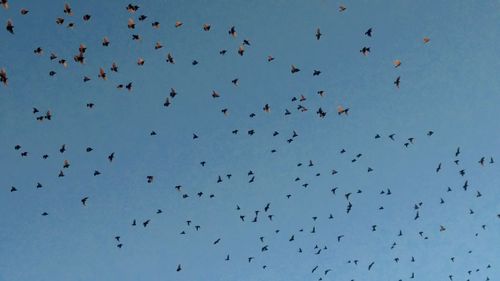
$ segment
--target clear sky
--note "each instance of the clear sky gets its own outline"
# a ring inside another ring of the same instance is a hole
[[[500,1],[368,1],[290,0],[260,1],[218,0],[169,1],[149,0],[131,2],[140,8],[133,14],[124,9],[130,1],[69,1],[73,15],[64,14],[64,1],[9,0],[9,9],[0,8],[0,24],[14,23],[14,35],[0,29],[0,65],[7,73],[8,85],[0,84],[0,281],[119,280],[253,281],[276,280],[451,280],[500,280],[499,168],[489,160],[498,156],[500,131],[499,29]],[[81,43],[86,46],[84,65],[73,60]],[[163,105],[173,87],[177,93],[167,108]],[[236,52],[245,39],[249,42],[242,57]],[[349,108],[349,115],[337,115],[337,106]],[[133,90],[117,89],[117,85],[131,82]],[[105,70],[108,80],[97,78],[101,67]],[[174,57],[175,65],[165,62],[168,52]],[[126,28],[129,17],[135,21],[135,29]],[[51,120],[36,120],[50,110]],[[319,107],[328,113],[322,119],[316,113]],[[238,36],[234,37],[227,32],[234,25]],[[110,38],[108,48],[101,45],[104,37]],[[360,51],[364,46],[371,49],[365,57]],[[290,70],[292,64],[301,70],[293,75]],[[154,50],[155,42],[162,42],[163,48]],[[44,50],[39,56],[33,52],[38,46]],[[203,31],[202,24],[210,24],[210,31]],[[62,25],[55,24],[58,17],[65,18]],[[136,65],[139,58],[146,60],[143,66]],[[119,72],[109,70],[114,61]],[[317,27],[323,35],[316,41]],[[309,110],[302,112],[296,108],[300,105]],[[57,62],[66,59],[67,68]],[[400,76],[400,88],[393,83]],[[484,167],[477,162],[485,156]],[[372,37],[364,34],[372,27]],[[142,40],[131,40],[136,33]],[[271,112],[262,111],[267,103]],[[221,97],[211,98],[215,90]],[[71,166],[63,169],[65,159]],[[156,20],[160,28],[151,27]],[[114,152],[113,162],[107,159]]]

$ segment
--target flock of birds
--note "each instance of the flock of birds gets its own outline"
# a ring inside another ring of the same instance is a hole
[[[256,234],[257,250],[248,254],[244,261],[264,270],[270,269],[265,253],[272,254],[273,248],[270,236],[274,235],[287,242],[297,255],[303,255],[305,259],[323,254],[350,237],[348,233],[338,233],[310,248],[297,242],[298,238],[313,241],[316,234],[322,231],[322,226],[328,222],[334,222],[337,216],[349,216],[358,206],[355,202],[369,192],[371,196],[393,196],[394,189],[382,188],[376,193],[359,188],[342,188],[334,185],[328,188],[328,196],[342,200],[342,214],[319,214],[312,217],[312,224],[284,234],[273,208],[273,202],[266,202],[261,208],[254,210],[245,209],[235,201],[233,210],[235,223],[252,223],[257,227],[262,220],[272,224],[275,230],[267,235]],[[446,194],[462,192],[465,200],[480,200],[483,194],[479,189],[470,185],[466,166],[462,163],[460,146],[449,158],[435,164],[435,173],[440,174],[444,168],[457,170],[457,176],[464,183],[459,187],[447,187],[436,201],[441,205],[446,204]],[[415,229],[401,229],[386,239],[388,255],[396,248],[403,239],[431,239],[440,233],[445,233],[449,227],[444,221],[430,233]],[[87,46],[83,42],[74,52],[73,59],[59,57],[54,50],[48,50],[43,46],[34,46],[32,55],[41,56],[48,54],[51,61],[56,61],[66,69],[70,63],[85,65],[87,58]],[[141,35],[135,32],[137,26],[147,23],[150,19],[142,10],[139,4],[132,3],[123,8],[123,13],[128,13],[130,17],[123,27],[131,31],[131,41],[143,41]],[[386,134],[376,134],[370,137],[370,141],[399,143],[402,149],[408,149],[415,145],[417,139],[424,138],[430,141],[434,138],[435,132],[430,130],[420,135],[402,138],[395,133]],[[74,28],[78,24],[90,23],[94,17],[90,14],[80,14],[67,3],[61,8],[61,16],[56,18],[54,24]],[[43,161],[51,161],[56,153],[63,157],[71,145],[61,144],[55,153],[25,148],[22,143],[17,143],[11,148],[22,157],[41,157]],[[304,169],[316,167],[316,163],[312,159],[293,164],[302,169],[300,174],[290,176],[290,181],[307,190],[311,184],[305,179],[312,173]],[[106,80],[121,69],[116,61],[109,66],[103,66],[95,70],[95,74],[82,77],[83,83],[89,83],[95,79]],[[173,186],[182,200],[190,200],[204,198],[215,199],[217,192],[198,191],[186,190],[181,184]],[[459,280],[471,280],[478,272],[487,271],[492,267],[491,262],[477,263],[464,271],[461,277],[450,274],[446,276],[450,281]],[[309,269],[314,280],[336,280],[335,275],[336,268],[332,268],[322,262]],[[281,114],[286,116],[294,114],[294,109],[298,114],[307,112],[311,109],[306,105],[307,95],[301,94],[291,98],[291,107],[285,108]],[[345,258],[345,264],[363,267],[370,272],[385,269],[377,267],[379,261],[358,257]],[[51,110],[33,107],[31,113],[38,122],[58,122]],[[294,130],[290,132],[275,130],[268,138],[274,138],[284,135],[285,145],[298,140],[300,132]],[[347,162],[358,163],[365,157],[363,152],[352,153],[343,147],[338,153]],[[205,224],[188,219],[185,228],[178,232],[180,236],[188,236],[191,230],[202,232]],[[147,228],[157,219],[152,216],[148,218],[130,218],[129,227]],[[110,243],[114,243],[119,252],[133,241],[127,241],[126,235],[117,234],[110,237]],[[177,90],[171,87],[162,104],[167,110],[176,104]],[[424,219],[422,213],[425,203],[420,201],[411,203],[414,216],[410,219],[415,221]],[[73,163],[68,159],[64,159],[58,171],[54,171],[54,176],[61,178],[66,177]],[[493,155],[478,155],[476,166],[486,167],[496,164]],[[248,39],[242,39],[241,43],[234,53],[242,57],[253,43]],[[231,181],[234,177],[232,173],[213,175],[213,183],[218,184]],[[0,81],[5,88],[9,86],[9,66],[2,66],[0,73]],[[394,277],[395,281],[419,279],[418,266],[404,276]],[[1,37],[17,35],[15,21],[8,19],[5,26],[6,33]],[[257,173],[253,169],[244,172],[244,180],[249,184],[257,183]],[[413,264],[418,261],[416,255],[410,254],[406,256],[397,256],[392,259],[395,264],[406,260]],[[120,161],[121,156],[111,151],[101,156],[112,165],[116,161]],[[255,129],[242,130],[234,129],[226,134],[251,136],[257,133]],[[349,119],[350,107],[338,105],[335,114]],[[239,40],[238,27],[229,25],[226,30],[227,36]],[[189,169],[202,169],[218,160],[201,158],[198,165]],[[83,195],[79,203],[84,208],[92,208],[92,196]],[[219,237],[207,242],[216,247],[223,247],[225,238],[222,232]],[[101,41],[101,46],[88,46],[93,49],[110,47],[113,43],[106,35]],[[117,89],[133,90],[134,80],[116,84]],[[325,118],[329,112],[321,106],[312,110],[319,118]],[[165,63],[174,65],[177,61],[172,52],[166,52]],[[29,187],[22,188],[12,185],[7,191],[11,193],[28,192]],[[367,226],[367,232],[376,232],[384,226],[381,222]],[[145,183],[154,185],[158,175],[151,174],[144,177]],[[227,262],[234,261],[231,252],[238,249],[227,249],[227,254],[220,258]],[[207,22],[200,27],[202,32],[218,32]],[[370,56],[371,46],[362,46],[359,51],[361,56]],[[185,263],[179,263],[172,266],[172,271],[179,272],[186,270]],[[161,51],[165,46],[159,41],[150,43],[154,51]],[[290,64],[290,75],[296,75],[302,71],[298,65]],[[266,103],[258,110],[264,114],[270,113],[272,108],[271,104]],[[374,28],[368,27],[362,36],[370,38],[376,35]],[[393,81],[395,92],[402,84],[402,76],[396,76]],[[319,27],[311,37],[319,41],[324,35]],[[449,262],[454,262],[473,251],[468,249],[461,256],[449,257]],[[222,94],[213,90],[210,97],[215,100],[224,98]],[[12,9],[8,0],[0,0],[4,10]],[[31,15],[29,8],[20,8],[20,14],[27,17]],[[331,167],[326,173],[330,176],[335,176],[341,172]],[[202,141],[203,136],[195,132],[192,136],[192,141]],[[158,21],[150,21],[151,28],[159,29],[162,24]],[[490,221],[483,221],[481,225],[481,231],[487,231]],[[375,173],[376,166],[365,166],[366,173]],[[286,192],[281,200],[287,200],[294,196],[294,192]],[[90,101],[85,104],[86,110],[91,110],[97,105]],[[182,28],[185,23],[176,20],[172,28]],[[136,62],[139,67],[147,63],[143,57],[139,57]],[[401,68],[402,62],[398,59],[393,61],[393,68]],[[217,55],[225,56],[232,51],[222,48]],[[99,177],[103,172],[96,169],[88,176]],[[219,111],[225,116],[229,116],[230,108],[223,108]],[[41,182],[36,182],[34,189],[39,190],[45,188]],[[268,63],[274,63],[276,59],[272,54],[266,58]],[[315,177],[324,176],[324,172],[316,171],[311,174]],[[45,211],[40,214],[50,220],[51,212]],[[327,94],[325,90],[318,90],[317,94],[320,98]],[[322,70],[314,69],[312,75],[317,76],[322,74]],[[339,8],[340,13],[346,12],[348,8],[342,4]],[[57,75],[57,71],[52,69],[47,73],[51,77]],[[84,148],[86,153],[92,153],[94,148],[90,146]],[[469,208],[465,211],[470,215],[475,215],[475,210]],[[375,211],[383,212],[387,206],[381,205]],[[430,38],[424,37],[421,44],[429,44]],[[237,87],[240,80],[236,78],[230,82]],[[191,60],[191,66],[199,65],[199,60]],[[155,216],[165,212],[161,209],[155,209]],[[500,214],[492,214],[492,220],[500,219]],[[249,113],[249,118],[254,118],[259,111]],[[152,138],[158,134],[154,129],[149,134]],[[195,270],[195,264],[189,264],[189,270]],[[269,153],[278,153],[277,148],[272,148]]]

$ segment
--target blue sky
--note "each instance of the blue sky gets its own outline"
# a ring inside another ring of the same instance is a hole
[[[499,41],[499,1],[152,1],[133,2],[141,7],[134,15],[125,10],[130,1],[72,1],[73,16],[63,14],[64,1],[10,1],[8,9],[0,8],[0,22],[13,21],[15,34],[0,31],[0,68],[6,68],[9,84],[0,86],[0,280],[250,280],[408,280],[413,272],[416,280],[477,280],[498,280],[499,224],[498,166],[487,162],[498,155],[500,89],[496,51]],[[87,48],[83,66],[72,60],[82,42]],[[163,104],[172,87],[178,94],[167,109]],[[250,41],[242,57],[236,53],[244,38]],[[347,215],[345,194],[351,192],[352,211]],[[132,91],[115,89],[117,85],[133,82]],[[349,116],[335,114],[339,105],[349,109]],[[107,81],[97,78],[100,66],[107,71]],[[53,120],[35,120],[50,109]],[[421,202],[418,220],[414,220],[414,204]],[[129,17],[137,22],[134,30],[126,29]],[[320,107],[328,113],[324,119],[314,113]],[[237,29],[236,39],[227,34],[231,25]],[[164,62],[168,52],[174,56],[175,64]],[[106,48],[100,44],[106,35],[112,43]],[[358,51],[365,46],[372,50],[366,57]],[[118,74],[108,70],[115,61],[119,67]],[[402,81],[399,90],[392,83],[399,75]],[[62,57],[68,61],[67,69],[56,62]],[[204,23],[212,24],[209,33],[201,30]],[[64,25],[56,25],[56,17],[66,18]],[[248,171],[255,173],[255,182],[249,183]],[[316,28],[320,28],[323,38],[315,40]],[[299,103],[309,109],[306,113],[297,111]],[[121,236],[122,249],[117,249],[116,235]],[[39,46],[45,51],[39,56],[32,52]],[[116,157],[111,164],[106,157],[114,151]],[[131,41],[132,34],[140,34],[141,41]],[[292,63],[302,71],[290,74]],[[368,28],[373,28],[373,37],[363,35]],[[138,57],[146,59],[143,67],[136,64]],[[316,246],[328,248],[315,256]],[[159,30],[151,27],[153,21],[161,22]],[[415,142],[406,148],[404,144],[412,136]],[[480,157],[487,157],[484,167],[478,164]],[[252,224],[256,209],[260,211],[257,222]],[[146,229],[140,224],[147,219],[152,220]],[[21,7],[30,10],[26,16],[19,13]],[[291,102],[302,94],[308,100]],[[268,114],[262,110],[266,103],[272,108]],[[86,13],[92,16],[87,23],[81,19]],[[348,8],[342,14],[337,10],[341,4]],[[62,169],[64,160],[70,161],[70,168]],[[157,40],[165,47],[154,51]],[[392,66],[395,59],[401,60],[401,67]],[[146,176],[154,176],[154,182],[148,185]],[[218,91],[220,98],[212,99],[212,91]],[[174,28],[175,21],[183,21],[182,27]],[[65,28],[68,22],[76,23],[73,29]],[[312,76],[313,70],[321,70],[320,76]],[[389,187],[392,195],[380,195]],[[86,207],[79,201],[89,196]],[[470,189],[461,189],[466,179]],[[363,155],[355,162],[350,162],[359,153]],[[287,142],[295,130],[298,136]],[[358,267],[347,261],[359,260]],[[67,152],[58,152],[64,143]],[[238,77],[238,87],[230,82]],[[324,98],[315,92],[325,90]],[[434,172],[440,162],[443,170]],[[51,62],[50,53],[59,57]],[[41,113],[31,114],[35,106]],[[454,157],[458,146],[462,154]],[[329,190],[337,186],[336,196]],[[268,54],[276,59],[268,63]],[[135,218],[139,226],[130,226]],[[144,13],[146,21],[137,20]],[[57,176],[64,169],[65,177]]]

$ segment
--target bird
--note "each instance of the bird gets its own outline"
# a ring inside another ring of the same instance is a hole
[[[365,56],[369,54],[371,50],[370,47],[364,47],[360,50],[360,54],[361,53]]]
[[[369,269],[370,271],[373,266],[375,262],[371,262],[368,267],[368,271]]]
[[[244,55],[245,50],[243,46],[244,45],[240,45],[237,52],[238,52],[239,55],[242,56]]]
[[[14,27],[13,22],[10,18],[7,22],[6,27],[6,29],[9,33],[14,34]]]
[[[108,38],[109,37],[104,37],[101,44],[103,44],[101,45],[105,47],[109,46],[110,42]]]
[[[69,4],[67,3],[65,3],[63,12],[68,15],[70,16],[73,15],[72,9],[71,8]]]
[[[400,76],[398,76],[394,82],[393,82],[396,87],[399,88],[400,86]]]
[[[235,26],[232,26],[229,30],[228,32],[233,38],[237,36],[237,32],[236,31]]]
[[[321,30],[320,32],[320,28],[318,28],[317,27],[315,36],[317,40],[321,40],[320,39],[322,35]]]
[[[127,27],[130,29],[135,29],[135,23],[133,19],[131,18],[128,19]]]
[[[4,85],[6,86],[8,84],[8,80],[7,73],[5,69],[6,68],[2,68],[1,70],[0,68],[0,82]]]

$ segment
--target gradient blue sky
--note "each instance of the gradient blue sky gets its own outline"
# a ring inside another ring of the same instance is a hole
[[[498,165],[478,165],[480,157],[498,156],[500,95],[498,48],[499,43],[500,1],[282,1],[136,1],[141,9],[133,15],[124,10],[129,1],[70,1],[74,16],[63,14],[64,1],[10,1],[9,9],[0,8],[0,22],[14,21],[15,35],[0,30],[0,68],[6,68],[9,86],[0,86],[0,281],[119,280],[319,280],[408,280],[413,272],[416,280],[476,280],[499,280],[499,176]],[[52,121],[36,122],[32,107],[53,112]],[[88,47],[84,66],[72,60],[82,42]],[[300,113],[290,98],[303,94],[308,112]],[[168,108],[162,106],[172,87],[179,93]],[[51,51],[69,62],[67,69],[49,58]],[[251,41],[242,57],[236,52],[243,39]],[[147,228],[130,226],[133,219],[151,221]],[[66,158],[71,164],[62,179],[57,176]],[[116,89],[117,84],[133,82],[132,92]],[[348,117],[335,114],[338,105],[350,108]],[[461,146],[460,166],[453,164],[455,149]],[[99,66],[107,70],[107,82],[97,78]],[[135,18],[136,30],[127,29],[127,19]],[[319,107],[328,112],[323,120],[314,113]],[[175,65],[164,62],[169,51],[175,57]],[[424,202],[415,221],[414,203]],[[217,184],[217,177],[230,173],[232,178]],[[354,209],[346,214],[347,192]],[[239,35],[234,39],[227,33],[234,25]],[[104,35],[110,38],[110,47],[100,46]],[[367,57],[359,53],[364,45],[372,49]],[[108,71],[113,61],[119,65],[119,73]],[[302,69],[298,74],[290,74],[291,63]],[[116,248],[115,235],[121,236],[123,249]],[[318,42],[314,35],[318,26],[324,35]],[[249,184],[248,170],[255,172],[255,182]],[[251,223],[255,210],[260,210],[258,223]],[[315,245],[329,248],[315,256]],[[65,25],[55,25],[56,17],[65,17]],[[416,139],[407,149],[403,145],[410,136]],[[155,41],[163,42],[164,48],[154,51]],[[43,47],[43,56],[34,55],[34,48]],[[209,33],[201,30],[204,23],[212,24]],[[131,34],[140,34],[142,41],[131,41]],[[135,65],[139,56],[145,59],[144,67]],[[295,130],[298,135],[291,144],[286,142]],[[90,22],[82,22],[83,14],[92,14]],[[110,164],[106,157],[113,151],[116,159]],[[397,58],[403,62],[398,69],[391,64]],[[160,29],[151,28],[152,21],[160,21]],[[266,103],[272,108],[269,114],[261,110]],[[401,75],[400,90],[392,84]],[[364,154],[356,163],[350,161],[358,153]],[[65,27],[70,20],[77,25],[72,30]],[[222,96],[216,100],[211,97],[213,89]],[[148,175],[156,177],[151,185],[145,181]],[[337,9],[342,3],[348,9],[341,14]],[[143,23],[136,19],[142,14],[149,16]],[[30,9],[24,17],[18,12],[21,8]],[[389,187],[391,196],[378,194]],[[321,75],[312,77],[314,68],[322,71]],[[59,153],[60,145],[66,144],[67,152]],[[442,163],[442,172],[435,174],[437,164]],[[363,35],[371,26],[373,37]],[[317,96],[317,90],[327,91],[324,97]],[[88,195],[86,208],[79,201]],[[269,245],[269,252],[260,252],[263,245]],[[90,101],[96,105],[92,110],[85,107]],[[467,193],[460,187],[469,180]],[[358,267],[346,262],[359,259]],[[421,41],[427,35],[431,40],[427,45]],[[229,50],[225,56],[218,55],[221,49]],[[237,88],[230,81],[239,77]],[[386,137],[395,132],[395,142]],[[176,20],[185,24],[174,29]],[[83,75],[93,78],[84,84]],[[219,111],[229,108],[228,117]],[[103,173],[94,178],[94,169]],[[276,57],[268,64],[267,55]],[[419,230],[430,239],[420,238]],[[465,178],[457,172],[466,169]],[[262,209],[271,202],[268,213]],[[284,117],[285,108],[293,113]],[[329,190],[338,187],[336,196]],[[340,172],[332,177],[332,168]],[[11,185],[19,191],[10,193]]]

